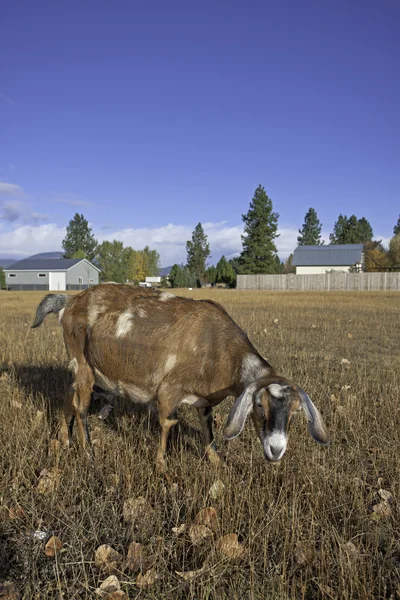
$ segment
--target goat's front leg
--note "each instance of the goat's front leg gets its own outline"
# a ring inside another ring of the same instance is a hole
[[[212,464],[217,465],[221,464],[221,459],[219,455],[216,450],[213,431],[213,425],[212,406],[198,408],[197,409],[200,422],[202,428],[203,438],[205,449],[206,455],[208,459]]]
[[[164,410],[160,410],[159,417],[159,421],[161,428],[161,433],[159,446],[157,454],[156,465],[158,471],[162,472],[166,471],[165,456],[170,429],[178,423],[177,415],[175,410],[171,413],[166,415]]]

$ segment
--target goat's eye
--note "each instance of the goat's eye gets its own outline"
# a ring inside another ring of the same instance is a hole
[[[255,399],[255,402],[257,406],[261,408],[262,407],[261,396],[262,395],[257,395]]]

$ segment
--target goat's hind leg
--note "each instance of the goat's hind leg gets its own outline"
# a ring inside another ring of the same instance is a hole
[[[74,422],[75,420],[75,411],[74,407],[77,403],[77,399],[75,397],[75,390],[71,384],[66,392],[64,404],[61,411],[60,418],[60,428],[59,435],[61,443],[64,447],[68,447],[70,445],[72,436]]]
[[[73,385],[75,392],[73,399],[73,407],[78,429],[78,435],[82,448],[89,448],[91,456],[93,453],[93,448],[91,443],[87,419],[87,415],[90,404],[94,381],[94,376],[88,364],[87,363],[78,365],[78,367]]]

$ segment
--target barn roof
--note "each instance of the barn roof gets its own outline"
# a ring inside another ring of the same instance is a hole
[[[331,244],[329,245],[303,245],[296,248],[294,252],[292,264],[295,266],[349,266],[353,265],[357,262],[362,262],[363,244]]]
[[[52,258],[40,259],[28,258],[17,262],[7,269],[9,271],[24,271],[28,270],[46,271],[67,270],[79,263],[86,260],[81,258],[73,259],[56,259]],[[96,266],[89,262],[90,265],[99,270]]]

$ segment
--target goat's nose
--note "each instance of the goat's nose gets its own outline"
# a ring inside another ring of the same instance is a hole
[[[273,458],[278,459],[280,456],[282,452],[283,448],[280,446],[274,446],[270,445],[270,450],[273,457]]]

